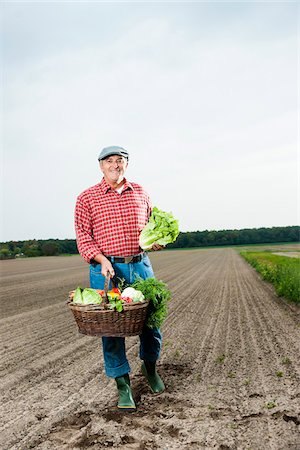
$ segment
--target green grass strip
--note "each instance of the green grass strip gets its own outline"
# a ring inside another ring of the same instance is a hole
[[[273,284],[278,295],[297,303],[300,303],[300,259],[277,255],[267,252],[251,252],[243,251],[239,253],[246,259],[246,261],[250,264],[260,273],[263,279],[268,281]]]

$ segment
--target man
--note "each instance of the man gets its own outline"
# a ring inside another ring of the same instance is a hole
[[[123,279],[130,284],[138,277],[145,279],[154,276],[149,256],[139,248],[139,236],[141,231],[147,223],[151,212],[151,203],[148,195],[141,186],[135,183],[130,183],[124,176],[128,163],[129,156],[128,151],[121,147],[114,146],[103,148],[98,158],[103,177],[100,183],[86,190],[78,196],[75,211],[75,226],[78,249],[81,255],[90,265],[90,284],[92,288],[103,289],[106,275]],[[105,371],[107,376],[115,378],[119,395],[118,408],[125,410],[132,410],[136,408],[132,395],[129,377],[130,368],[125,351],[125,337],[102,337]],[[143,361],[142,366],[142,371],[154,393],[161,393],[164,389],[164,385],[156,370],[156,362],[160,354],[162,338],[159,328],[151,329],[145,326],[140,337],[140,357]],[[154,243],[152,250],[161,250],[160,245]]]

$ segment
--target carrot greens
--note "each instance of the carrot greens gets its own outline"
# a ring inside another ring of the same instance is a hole
[[[139,277],[131,286],[143,293],[144,297],[150,301],[149,306],[148,315],[146,321],[146,325],[150,328],[159,328],[164,321],[167,315],[167,303],[171,297],[171,293],[167,286],[164,282],[160,281],[155,278],[149,278],[144,280]]]

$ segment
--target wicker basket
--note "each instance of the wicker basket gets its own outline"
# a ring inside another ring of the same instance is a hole
[[[118,312],[115,310],[108,309],[107,288],[108,288],[109,278],[107,277],[105,281],[105,293],[103,297],[103,303],[99,305],[86,305],[74,304],[69,297],[67,304],[74,316],[76,322],[80,333],[92,336],[103,336],[120,337],[140,335],[141,333],[146,319],[149,302],[147,299],[142,303],[123,304],[123,312]]]

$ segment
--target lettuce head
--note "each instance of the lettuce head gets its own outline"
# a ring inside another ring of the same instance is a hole
[[[146,250],[151,248],[154,243],[157,243],[164,246],[175,241],[179,233],[179,225],[177,220],[173,217],[172,213],[165,212],[160,210],[156,207],[154,207],[148,222],[141,232],[139,239],[139,244],[142,249]]]
[[[75,291],[73,299],[73,303],[80,304],[84,303],[83,302],[82,292],[82,288],[81,287],[77,287]]]
[[[90,288],[85,288],[82,293],[83,302],[81,303],[86,304],[101,304],[102,300],[102,298],[94,289]]]

